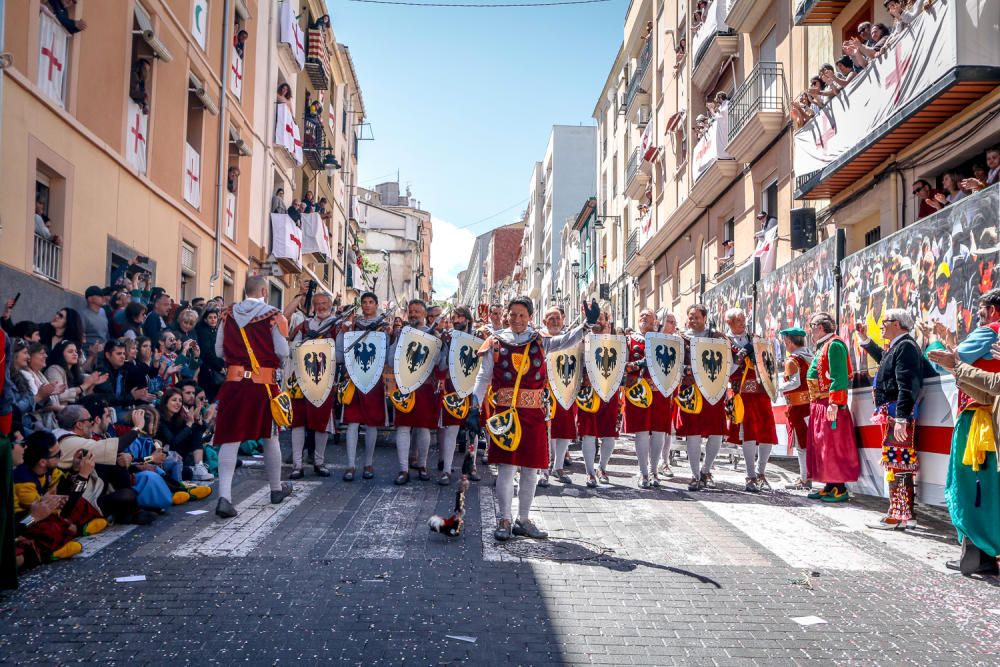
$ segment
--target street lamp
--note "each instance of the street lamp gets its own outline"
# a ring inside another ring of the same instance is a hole
[[[328,175],[333,175],[333,173],[341,168],[340,164],[332,153],[328,151],[324,156],[323,161],[323,167]]]
[[[579,261],[574,260],[571,264],[571,270],[574,278],[579,278],[580,272],[580,265]]]

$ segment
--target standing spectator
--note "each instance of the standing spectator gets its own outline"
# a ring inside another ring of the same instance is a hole
[[[59,402],[64,406],[75,402],[81,397],[92,393],[94,387],[106,381],[109,377],[99,372],[84,374],[80,360],[79,348],[76,343],[69,340],[64,340],[55,347],[50,358],[50,364],[45,371],[45,376],[50,383],[65,386],[64,391],[57,396]]]
[[[90,348],[98,344],[102,344],[109,340],[109,321],[103,309],[105,302],[104,290],[94,284],[87,288],[84,295],[88,306],[81,314],[84,326],[85,344]]]
[[[38,200],[35,205],[34,224],[34,230],[36,235],[57,245],[60,243],[59,237],[52,233],[49,218],[45,213],[45,204],[43,200]]]
[[[204,388],[209,401],[214,402],[218,390],[225,378],[225,365],[222,359],[216,354],[215,347],[220,317],[218,309],[212,308],[206,308],[194,329],[201,352],[201,366],[197,384]]]
[[[76,344],[78,352],[82,350],[85,343],[84,326],[80,313],[71,308],[63,308],[56,313],[51,322],[39,325],[39,341],[50,350],[54,350],[62,341],[68,341]]]
[[[247,31],[241,29],[236,36],[234,46],[240,58],[245,58],[245,46],[249,36]]]
[[[151,65],[149,60],[145,58],[140,58],[133,62],[130,78],[129,93],[130,98],[140,106],[143,114],[149,114],[149,92],[147,88],[151,69]]]
[[[301,226],[301,204],[298,199],[293,199],[292,204],[288,207],[287,212],[289,216],[297,225]]]
[[[962,180],[961,187],[970,191],[977,191],[983,189],[988,186],[1000,182],[1000,147],[995,147],[986,151],[986,166],[989,170],[983,175],[977,173],[975,178]]]
[[[69,9],[66,4],[73,6],[77,5],[77,0],[47,0],[50,8],[58,21],[69,34],[75,34],[86,29],[87,25],[86,21],[82,19],[73,20],[69,15]]]
[[[176,326],[172,329],[178,337],[180,341],[185,342],[192,340],[196,340],[196,334],[194,330],[199,318],[197,312],[191,308],[186,308],[177,315],[176,322]]]
[[[283,199],[284,193],[283,188],[278,187],[275,191],[271,199],[270,210],[271,213],[286,213],[287,210]]]
[[[938,195],[944,196],[944,193],[931,187],[928,181],[923,179],[919,179],[914,182],[912,194],[917,197],[919,202],[917,214],[917,220],[921,219],[933,213],[941,207],[935,206],[932,202],[938,202]]]
[[[142,325],[142,329],[143,335],[149,338],[153,341],[159,341],[161,332],[167,330],[168,326],[165,318],[169,314],[171,306],[171,298],[165,293],[161,292],[153,297],[151,310],[147,315]]]

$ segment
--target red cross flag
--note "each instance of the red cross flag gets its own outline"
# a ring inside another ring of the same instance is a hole
[[[65,107],[65,81],[68,39],[68,34],[47,11],[42,11],[40,15],[38,74],[37,84],[43,93],[61,106]]]
[[[242,94],[244,63],[243,59],[239,54],[234,47],[231,54],[230,91],[236,98],[240,99]]]
[[[236,198],[234,193],[228,192],[226,193],[225,232],[226,237],[232,240],[235,239],[235,218]]]
[[[280,24],[280,41],[288,45],[292,55],[300,70],[304,67],[305,55],[304,37],[295,15],[295,11],[290,0],[284,0],[281,5],[279,16]]]
[[[126,117],[127,127],[125,139],[125,159],[139,174],[145,174],[147,170],[147,144],[148,116],[142,113],[141,107],[132,100],[128,100]]]
[[[272,238],[271,253],[276,259],[288,260],[297,264],[301,264],[302,239],[302,232],[287,214],[270,213]]]
[[[200,165],[200,154],[192,147],[188,144],[185,144],[185,159],[184,186],[183,191],[185,200],[196,208],[200,208],[201,202]]]

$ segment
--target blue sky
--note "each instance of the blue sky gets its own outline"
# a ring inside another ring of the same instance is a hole
[[[466,267],[474,235],[517,219],[525,205],[532,164],[543,157],[550,127],[554,124],[594,124],[591,115],[621,41],[627,0],[547,8],[489,9],[429,8],[366,4],[342,0],[328,3],[336,39],[350,47],[375,140],[360,143],[360,185],[367,187],[394,178],[398,168],[402,187],[408,184],[423,207],[434,215],[434,241],[432,247],[436,298],[445,299],[457,288],[456,273]],[[511,209],[488,220],[483,219],[505,209]]]

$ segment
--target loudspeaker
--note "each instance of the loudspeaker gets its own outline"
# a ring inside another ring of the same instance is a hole
[[[815,208],[798,208],[790,210],[791,218],[791,229],[790,233],[792,250],[807,250],[815,246],[817,242],[816,213]]]

